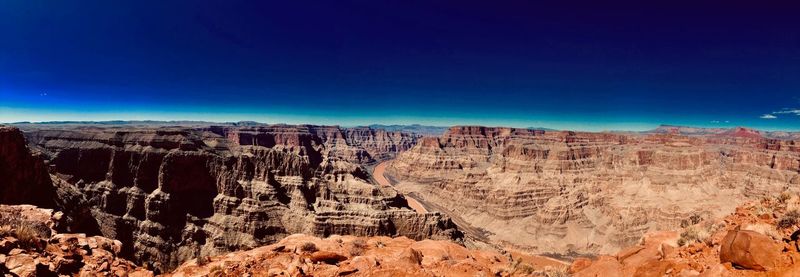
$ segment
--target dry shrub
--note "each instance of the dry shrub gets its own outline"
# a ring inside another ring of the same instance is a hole
[[[783,215],[780,219],[777,224],[778,228],[779,228],[783,229],[792,227],[796,225],[800,219],[800,212],[796,210],[792,210]]]
[[[569,276],[568,272],[566,271],[568,270],[567,266],[563,266],[557,267],[546,266],[544,270],[537,272],[539,276],[552,277],[565,277]]]
[[[209,271],[209,274],[206,276],[213,277],[220,277],[225,276],[225,273],[220,265],[215,265],[217,266],[213,266]]]
[[[707,242],[711,235],[718,230],[724,226],[708,223],[706,224],[699,224],[690,226],[686,228],[681,232],[680,237],[678,241],[678,245],[682,246],[698,242]]]
[[[1,226],[0,227],[0,237],[12,236],[13,234],[13,228],[9,225],[3,225]]]
[[[49,238],[51,235],[51,231],[49,227],[43,223],[26,220],[19,211],[16,210],[0,214],[0,235],[5,236],[11,236],[16,238],[19,247],[25,249],[38,248],[45,247],[46,241],[41,238]]]
[[[778,202],[781,203],[786,203],[790,198],[791,200],[792,194],[786,191],[783,191],[777,198]]]
[[[692,214],[689,218],[685,219],[682,220],[680,224],[681,228],[685,228],[692,225],[698,224],[703,219],[700,215],[696,214]]]
[[[359,256],[363,254],[367,249],[368,247],[367,242],[363,239],[359,238],[352,241],[352,246],[349,254],[354,257],[355,256]]]
[[[304,251],[305,252],[313,252],[311,253],[318,251],[318,249],[316,245],[314,243],[310,242],[306,242],[301,245],[300,250]]]
[[[41,240],[38,233],[34,228],[24,225],[17,227],[15,231],[16,237],[18,241],[18,247],[25,249],[38,248]]]

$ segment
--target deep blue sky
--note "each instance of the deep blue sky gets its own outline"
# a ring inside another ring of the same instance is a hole
[[[243,120],[351,125],[373,123],[472,124],[549,127],[575,129],[647,129],[661,123],[707,126],[748,126],[769,129],[800,129],[800,103],[800,6],[791,2],[747,5],[726,1],[673,1],[661,5],[632,2],[616,5],[547,0],[548,4],[517,1],[124,1],[61,1],[7,0],[0,2],[0,122],[55,120],[153,119]]]

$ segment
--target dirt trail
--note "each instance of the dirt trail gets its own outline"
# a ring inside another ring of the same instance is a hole
[[[373,178],[382,186],[392,186],[391,182],[383,175],[388,164],[392,160],[388,160],[382,162],[374,167],[373,174]],[[413,198],[408,195],[405,195],[409,206],[419,213],[422,214],[429,212],[425,208],[420,202]]]

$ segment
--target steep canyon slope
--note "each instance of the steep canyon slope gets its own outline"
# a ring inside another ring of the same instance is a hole
[[[798,141],[763,138],[758,131],[740,128],[703,136],[685,136],[678,134],[628,134],[598,133],[464,126],[451,128],[441,137],[424,138],[413,148],[399,155],[386,170],[388,176],[399,181],[398,189],[435,205],[473,227],[483,229],[492,243],[538,253],[585,254],[610,253],[636,243],[648,231],[677,229],[694,219],[718,218],[733,211],[736,205],[748,200],[797,189],[800,184],[800,146]]]
[[[288,235],[298,233],[322,236],[337,234],[406,236],[413,239],[434,238],[457,238],[459,234],[447,217],[437,213],[418,214],[408,207],[404,198],[391,188],[377,186],[371,183],[369,174],[362,165],[391,156],[414,145],[418,137],[406,134],[366,128],[341,128],[334,126],[284,125],[244,127],[230,126],[189,127],[57,127],[33,128],[25,132],[29,147],[25,146],[18,128],[2,127],[0,140],[14,142],[3,144],[3,159],[19,159],[7,163],[11,165],[32,164],[31,169],[47,167],[48,171],[23,171],[3,172],[3,197],[13,194],[28,195],[27,190],[36,190],[37,198],[54,202],[70,216],[92,223],[76,225],[71,231],[94,233],[122,241],[121,256],[159,270],[168,270],[191,258],[253,248],[275,242]],[[29,148],[38,155],[19,155],[13,151],[30,152]],[[29,202],[23,198],[13,201],[3,200],[8,203]]]

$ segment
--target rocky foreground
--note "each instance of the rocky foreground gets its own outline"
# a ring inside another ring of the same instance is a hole
[[[656,232],[646,235],[638,245],[627,248],[614,255],[604,255],[594,259],[581,258],[574,261],[568,271],[575,276],[800,276],[800,208],[800,197],[795,194],[783,194],[777,197],[770,197],[738,207],[733,214],[727,216],[722,219],[701,221],[677,231]]]
[[[288,236],[277,243],[245,251],[238,251],[216,256],[203,256],[186,262],[164,276],[549,276],[800,276],[800,195],[788,193],[747,203],[737,208],[735,212],[721,219],[697,221],[679,230],[650,232],[637,244],[612,255],[603,255],[593,258],[579,258],[570,264],[547,258],[508,251],[471,250],[453,242],[428,240],[417,241],[404,237],[393,238],[384,236],[362,237],[335,235],[325,238],[299,234]],[[120,257],[121,241],[81,234],[60,234],[55,231],[62,222],[62,213],[27,205],[17,206],[0,206],[0,273],[28,276],[76,275],[85,276],[153,276],[153,272]]]
[[[88,236],[84,234],[60,234],[56,232],[59,224],[63,224],[63,214],[49,209],[43,209],[28,205],[10,206],[0,204],[0,274],[7,276],[136,276],[153,276],[153,273],[138,266],[132,262],[119,257],[123,246],[120,241],[98,236]]]

